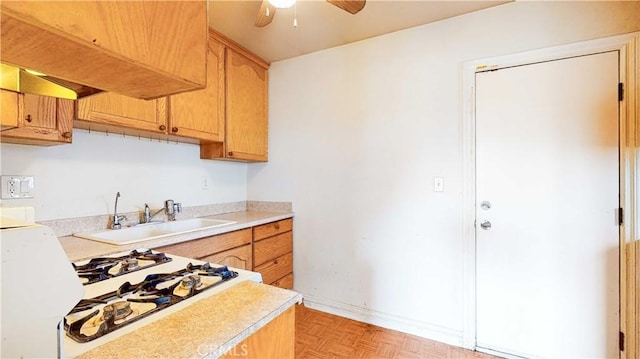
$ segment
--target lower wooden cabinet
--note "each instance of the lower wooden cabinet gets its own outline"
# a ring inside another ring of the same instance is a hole
[[[293,247],[292,218],[279,221],[273,222],[258,226],[253,228],[253,257],[254,263],[253,270],[262,274],[264,283],[288,289],[293,289]]]
[[[246,245],[221,252],[208,256],[199,259],[207,262],[230,266],[231,267],[248,270],[252,270],[252,247],[250,243]]]
[[[175,255],[202,260],[212,263],[231,266],[241,269],[251,270],[252,266],[252,233],[251,228],[245,229],[175,244],[157,248],[156,250]]]
[[[208,262],[258,272],[262,275],[263,283],[287,289],[292,289],[294,280],[293,271],[293,220],[290,218],[245,229],[156,248],[159,251],[180,256],[197,259]]]
[[[2,89],[2,124],[3,129],[0,133],[1,142],[35,145],[53,145],[71,143],[74,113],[74,101],[65,99],[29,94],[15,93]]]
[[[294,305],[268,323],[253,334],[238,344],[222,356],[221,358],[266,358],[294,359],[295,355],[295,305]]]

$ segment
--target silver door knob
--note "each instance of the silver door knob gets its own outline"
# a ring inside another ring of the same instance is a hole
[[[491,229],[491,222],[490,222],[486,220],[480,223],[480,227],[484,230],[488,230]]]

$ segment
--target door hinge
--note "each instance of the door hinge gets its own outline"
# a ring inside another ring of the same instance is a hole
[[[624,213],[623,208],[618,208],[618,222],[620,226],[624,224]]]
[[[625,336],[623,332],[619,332],[619,349],[620,351],[624,351],[625,345]]]
[[[618,86],[618,99],[619,101],[623,101],[624,99],[624,85],[623,83],[619,83]]]

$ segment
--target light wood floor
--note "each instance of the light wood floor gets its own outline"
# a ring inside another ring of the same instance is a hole
[[[308,308],[303,305],[296,305],[296,359],[323,358],[416,358],[424,359],[429,358],[472,358],[493,359],[497,357],[451,346],[430,340],[329,314]]]

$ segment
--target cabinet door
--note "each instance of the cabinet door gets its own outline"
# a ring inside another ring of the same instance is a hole
[[[226,108],[226,126],[225,157],[236,159],[254,161],[267,161],[267,135],[268,119],[267,115],[268,89],[268,74],[267,70],[236,51],[228,48],[226,52],[226,83],[227,87]]]
[[[170,125],[169,134],[200,139],[205,142],[220,142],[224,140],[225,93],[224,72],[224,46],[215,39],[210,39],[208,48],[207,65],[207,87],[203,90],[188,92],[170,97]]]
[[[225,265],[236,268],[248,270],[251,270],[252,266],[251,245],[244,245],[246,246],[239,247],[202,258],[201,260],[216,264]]]
[[[162,98],[154,100],[142,100],[113,93],[102,93],[90,96],[78,100],[78,120],[99,124],[110,125],[142,130],[164,133],[166,130],[167,119],[166,114],[166,98]],[[85,125],[80,127],[91,127]]]
[[[295,314],[295,306],[292,306],[251,335],[223,354],[220,358],[227,359],[234,359],[240,357],[249,359],[270,358],[295,358],[296,327]]]
[[[18,113],[23,114],[18,119],[18,127],[16,128],[5,130],[0,133],[3,142],[40,145],[50,145],[64,143],[71,143],[74,112],[74,101],[51,97],[28,94],[18,94]]]
[[[2,130],[10,128],[14,128],[18,126],[18,111],[19,107],[18,100],[18,94],[14,92],[5,90],[0,90],[0,109],[1,113],[0,115],[0,119]]]

